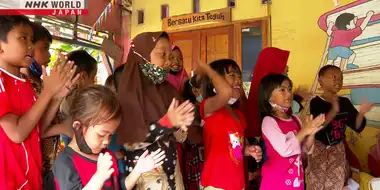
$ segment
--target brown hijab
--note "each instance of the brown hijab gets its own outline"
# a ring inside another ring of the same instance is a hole
[[[122,74],[118,88],[118,96],[123,112],[121,123],[116,132],[118,144],[142,142],[146,141],[146,136],[148,132],[150,122],[157,121],[165,115],[170,104],[173,98],[178,96],[176,89],[171,84],[166,81],[160,84],[155,84],[146,76],[141,71],[139,64],[148,64],[147,61],[151,61],[150,55],[156,44],[163,32],[150,32],[146,33],[142,33],[135,37],[131,44],[131,48]]]

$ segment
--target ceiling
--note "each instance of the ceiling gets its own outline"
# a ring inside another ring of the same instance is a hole
[[[117,0],[111,11],[107,16],[105,22],[103,22],[98,30],[108,31],[114,33],[120,33],[121,25],[122,20],[121,15],[126,15],[130,14],[132,5],[132,0]],[[91,26],[95,23],[102,12],[105,8],[110,2],[110,0],[88,0],[88,15],[78,16],[78,23],[86,25]],[[55,18],[68,22],[75,23],[77,18],[76,16],[58,16]]]

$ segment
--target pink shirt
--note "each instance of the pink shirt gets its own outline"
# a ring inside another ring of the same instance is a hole
[[[340,46],[349,48],[351,45],[354,39],[362,34],[362,30],[361,27],[357,27],[351,30],[337,30],[333,31],[331,35],[332,37],[332,41],[330,45],[330,48],[332,48]]]
[[[265,190],[282,189],[280,190],[295,189],[304,190],[304,173],[301,155],[301,145],[295,135],[300,131],[300,122],[297,116],[293,116],[296,120],[293,119],[285,120],[268,116],[264,118],[262,125],[262,131],[268,159],[264,164],[262,170],[262,180],[260,189]],[[312,148],[309,153],[311,154]]]

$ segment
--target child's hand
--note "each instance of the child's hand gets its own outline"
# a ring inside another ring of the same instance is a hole
[[[320,115],[313,119],[313,116],[311,115],[305,119],[302,130],[304,130],[305,131],[307,135],[314,135],[323,128],[323,124],[325,121],[325,116],[324,114],[320,114]]]
[[[62,57],[59,59],[59,63],[55,63],[52,70],[51,71],[50,75],[47,75],[46,70],[46,69],[43,65],[43,74],[44,86],[44,90],[48,90],[53,94],[51,95],[56,95],[64,86],[67,82],[68,81],[72,79],[75,72],[75,70],[73,70],[73,62],[69,61],[67,62],[63,62],[68,59],[66,58],[62,58],[63,55],[58,55]]]
[[[328,28],[332,28],[334,26],[334,22],[330,21],[328,24]]]
[[[197,67],[196,71],[197,75],[201,77],[202,76],[207,75],[206,69],[209,67],[210,67],[210,66],[202,61],[199,61],[198,67]]]
[[[182,104],[178,106],[179,102],[175,99],[173,99],[168,110],[167,114],[170,121],[173,125],[173,126],[182,127],[180,128],[184,131],[187,131],[187,126],[190,126],[192,123],[194,119],[194,110],[193,112],[194,107],[192,103],[190,101],[186,101],[182,103]]]
[[[367,101],[365,97],[363,97],[362,100],[359,111],[360,114],[364,115],[370,111],[376,104],[374,103],[367,103]]]
[[[77,82],[80,77],[80,74],[78,74],[73,78],[69,78],[66,83],[65,83],[63,88],[56,94],[55,98],[60,99],[64,98],[72,91],[77,88],[76,82]],[[67,58],[66,56],[62,56],[59,51],[59,55],[57,60],[55,64],[58,64],[63,62],[67,63]],[[78,66],[74,65],[74,61],[70,62],[75,66],[72,69],[72,71],[76,72],[77,67]]]
[[[302,97],[304,101],[309,101],[313,95],[311,92],[310,93],[307,87],[299,87],[295,90],[295,94],[300,96]]]
[[[252,146],[248,146],[245,148],[246,154],[247,155],[251,156],[258,162],[260,162],[262,159],[262,150],[260,146],[254,145],[250,145]]]
[[[96,177],[104,183],[105,181],[109,179],[114,171],[114,170],[115,169],[111,168],[113,164],[112,160],[112,156],[107,152],[105,154],[101,153],[99,154],[97,164],[97,170],[95,174]]]
[[[340,96],[335,95],[326,100],[328,102],[332,104],[331,110],[332,108],[335,113],[339,113],[340,112],[339,97]]]
[[[55,98],[59,99],[61,98],[65,98],[70,92],[76,88],[76,83],[78,80],[80,76],[80,74],[76,74],[78,75],[73,78],[69,78],[66,83],[65,83],[63,88],[59,91],[55,97]],[[54,65],[58,65],[61,63],[68,63],[68,57],[63,55],[62,54],[60,50],[58,53],[58,58],[55,63]],[[74,70],[74,75],[77,68],[77,67],[78,66],[74,65],[74,61],[69,62],[75,66],[72,69],[73,72]]]
[[[156,150],[156,151],[149,155],[149,151],[147,150],[142,154],[138,160],[134,169],[134,170],[140,174],[150,171],[162,165],[165,158],[165,152],[160,149]]]
[[[372,17],[374,15],[374,11],[370,10],[372,11],[368,11],[366,16],[368,17]]]

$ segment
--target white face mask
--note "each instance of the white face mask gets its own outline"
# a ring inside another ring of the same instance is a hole
[[[287,112],[289,109],[289,107],[280,106],[280,105],[270,102],[269,102],[272,107],[273,108],[283,112]]]
[[[238,99],[234,98],[230,98],[228,102],[229,105],[233,105]],[[212,90],[216,93],[217,93],[215,88]]]

